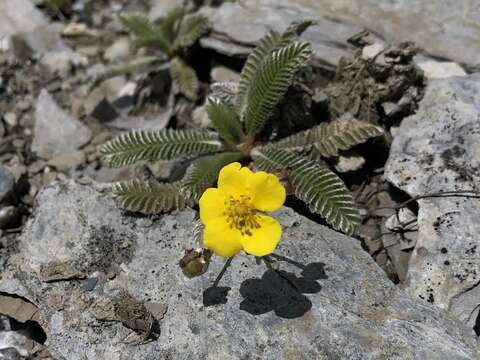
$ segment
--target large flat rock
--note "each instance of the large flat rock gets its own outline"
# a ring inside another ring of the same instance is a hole
[[[480,6],[477,0],[445,1],[403,0],[399,1],[383,0],[299,0],[298,2],[311,7],[313,11],[321,12],[340,21],[355,24],[371,30],[383,37],[388,41],[412,41],[428,54],[436,57],[449,59],[476,69],[480,69],[480,44],[477,40],[480,36]]]
[[[479,255],[480,247],[480,200],[478,196],[480,180],[480,75],[431,81],[427,86],[425,95],[416,114],[404,119],[393,142],[389,159],[386,166],[386,176],[389,181],[413,197],[455,191],[473,191],[477,193],[476,198],[454,194],[448,196],[423,198],[418,201],[419,207],[418,221],[419,225],[419,234],[417,244],[409,263],[407,285],[407,289],[414,295],[449,310],[472,328],[478,323],[477,317],[480,306],[480,259]]]
[[[253,257],[237,256],[217,288],[210,288],[224,263],[223,259],[215,257],[207,274],[196,279],[186,279],[178,265],[183,249],[192,243],[192,224],[196,214],[189,210],[152,219],[129,215],[117,209],[105,187],[97,184],[83,185],[70,181],[51,185],[38,194],[36,209],[21,238],[20,253],[10,259],[9,269],[0,275],[0,293],[15,294],[36,304],[40,310],[41,323],[47,334],[47,348],[56,358],[69,360],[92,359],[116,360],[125,359],[243,359],[250,358],[273,359],[479,359],[478,342],[464,331],[461,324],[436,307],[412,298],[393,284],[362,248],[358,241],[319,225],[285,208],[276,214],[284,228],[283,240],[277,252],[283,256],[269,269],[262,263],[258,265]],[[149,329],[144,305],[155,318],[153,341],[143,343],[131,329]]]
[[[339,60],[351,47],[345,42],[348,38],[361,30],[358,26],[339,22],[322,16],[313,7],[294,1],[258,0],[247,0],[239,2],[226,2],[219,8],[210,9],[206,8],[202,9],[211,19],[213,30],[211,36],[201,40],[202,45],[231,56],[247,56],[255,44],[271,30],[284,31],[291,22],[303,21],[308,19],[318,21],[317,25],[311,27],[302,35],[302,39],[311,42],[314,51],[313,58],[317,64],[332,69],[337,66]]]
[[[413,41],[426,53],[435,57],[446,58],[466,65],[472,68],[480,68],[480,7],[476,1],[435,1],[413,0],[407,1],[369,0],[243,0],[234,3],[226,2],[219,8],[212,11],[213,33],[211,37],[203,41],[203,44],[225,53],[238,55],[248,53],[246,46],[251,46],[270,29],[283,30],[289,22],[308,18],[318,20],[318,25],[305,33],[304,38],[312,42],[315,51],[314,58],[327,65],[336,65],[340,56],[347,48],[346,39],[362,28],[371,30],[388,41]]]

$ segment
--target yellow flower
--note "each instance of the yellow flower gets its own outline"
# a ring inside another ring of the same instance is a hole
[[[261,257],[272,253],[275,249],[280,240],[282,231],[280,224],[273,218],[265,214],[265,212],[278,210],[284,203],[286,196],[285,189],[276,176],[265,172],[259,172],[253,173],[248,167],[241,167],[240,163],[236,162],[223,167],[219,174],[218,183],[218,188],[210,188],[205,191],[199,201],[201,222],[205,225],[204,236],[204,246],[222,257],[232,257],[242,250],[252,255]]]

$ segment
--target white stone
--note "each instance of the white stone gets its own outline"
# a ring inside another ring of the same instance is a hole
[[[104,59],[110,62],[118,62],[125,61],[129,57],[130,53],[130,42],[128,38],[124,37],[117,40],[109,47],[105,51],[104,56],[103,54]]]
[[[350,156],[339,156],[337,164],[335,164],[335,168],[338,172],[343,173],[351,172],[360,170],[365,163],[365,158],[362,156],[356,155],[352,155]]]
[[[212,69],[211,74],[211,78],[212,82],[234,82],[238,83],[240,80],[240,75],[239,73],[224,66],[217,66]]]
[[[165,16],[171,11],[180,5],[178,0],[151,0],[151,8],[149,13],[149,17],[151,20],[155,20],[161,17]]]
[[[4,119],[7,124],[11,127],[18,125],[18,119],[16,114],[11,112],[4,114]]]
[[[386,46],[382,43],[374,43],[374,44],[366,46],[362,49],[362,57],[365,59],[372,59],[374,58],[384,50]]]
[[[425,76],[429,79],[443,79],[458,76],[466,76],[467,74],[463,68],[459,64],[452,62],[443,62],[432,60],[420,62],[417,64],[424,72]]]
[[[28,32],[35,31],[36,28],[47,24],[47,20],[43,14],[35,6],[30,0],[0,0],[0,39],[8,38],[10,36],[22,32]]]
[[[32,144],[32,149],[38,156],[48,159],[61,154],[67,151],[75,150],[89,142],[92,136],[91,130],[85,125],[60,108],[45,88],[41,92],[36,103],[35,116],[34,138]]]

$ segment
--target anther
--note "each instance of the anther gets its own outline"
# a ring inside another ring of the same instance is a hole
[[[241,195],[239,200],[235,199],[231,196],[228,202],[226,200],[225,204],[227,208],[224,214],[227,218],[227,222],[228,222],[231,229],[235,228],[235,229],[239,230],[242,235],[252,236],[251,230],[260,228],[262,226],[257,222],[259,217],[256,212],[257,210],[253,208],[250,201],[251,199],[250,197],[245,195]]]

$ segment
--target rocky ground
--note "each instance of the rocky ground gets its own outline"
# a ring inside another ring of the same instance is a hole
[[[41,0],[2,0],[0,10],[0,359],[402,359],[479,359],[480,312],[480,226],[476,220],[480,215],[480,77],[474,73],[480,66],[480,10],[473,0],[457,4],[417,1],[397,5],[389,1],[240,0],[236,1],[194,1],[196,8],[212,20],[212,30],[195,45],[188,59],[201,80],[201,96],[195,103],[175,92],[165,70],[134,76],[116,76],[91,89],[92,80],[108,68],[138,57],[117,15],[139,11],[155,18],[176,6],[178,1],[77,0],[59,11]],[[318,22],[301,36],[312,43],[314,50],[312,69],[303,83],[294,85],[288,95],[297,104],[293,112],[289,102],[283,103],[281,135],[350,113],[353,117],[383,126],[386,139],[364,143],[328,163],[350,186],[364,219],[356,239],[333,232],[291,198],[278,215],[286,233],[275,257],[263,264],[248,256],[237,256],[220,282],[215,281],[224,263],[216,257],[203,277],[187,279],[177,264],[185,249],[193,244],[194,209],[148,218],[118,210],[109,193],[109,183],[135,178],[177,179],[183,162],[143,164],[112,170],[103,164],[97,148],[120,132],[133,129],[209,127],[203,104],[213,81],[237,81],[243,62],[258,40],[270,29],[282,30],[290,23],[308,18]]]

